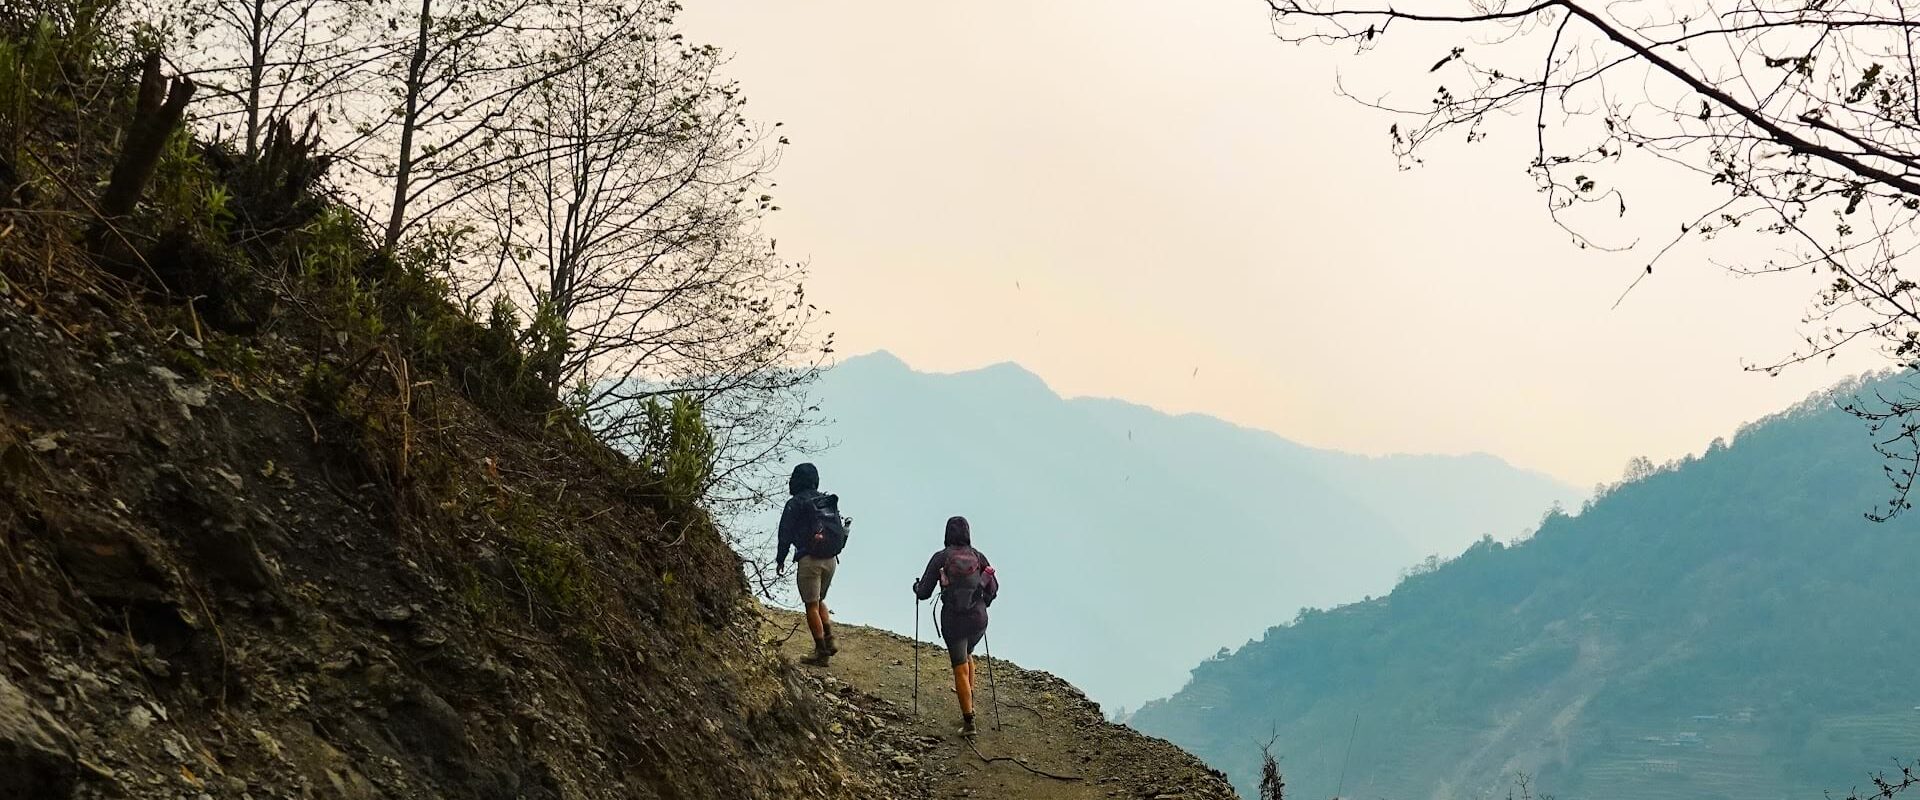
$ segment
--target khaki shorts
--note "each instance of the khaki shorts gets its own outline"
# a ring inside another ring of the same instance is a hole
[[[811,557],[801,557],[796,564],[796,577],[799,594],[803,603],[811,604],[823,601],[830,587],[837,564],[837,558],[818,559]]]

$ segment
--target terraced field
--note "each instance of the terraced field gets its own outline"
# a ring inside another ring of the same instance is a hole
[[[1765,735],[1753,725],[1721,720],[1694,722],[1669,731],[1644,731],[1619,738],[1616,744],[1585,763],[1546,773],[1541,787],[1566,800],[1596,797],[1584,787],[1609,787],[1608,795],[1647,800],[1817,800],[1828,793],[1843,797],[1848,789],[1864,783],[1869,771],[1890,767],[1894,758],[1920,755],[1920,711],[1908,710],[1825,719],[1814,723],[1802,752],[1786,756],[1767,751]],[[1856,762],[1860,769],[1850,774],[1807,775],[1798,763]]]

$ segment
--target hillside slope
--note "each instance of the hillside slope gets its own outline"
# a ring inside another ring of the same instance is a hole
[[[558,400],[506,312],[481,325],[453,305],[433,251],[379,251],[353,216],[312,189],[327,164],[282,124],[256,159],[195,141],[166,118],[193,86],[166,76],[158,53],[141,58],[88,6],[12,8],[0,21],[0,479],[0,798],[527,798],[893,798],[902,792],[877,755],[845,749],[825,734],[826,713],[788,665],[762,647],[738,559],[673,467],[636,464],[597,442]],[[699,416],[680,412],[658,438],[662,455],[698,455]]]
[[[187,354],[86,307],[23,315],[19,290],[0,309],[0,553],[8,569],[0,585],[0,797],[400,797],[548,798],[893,796],[874,757],[832,747],[811,694],[795,691],[790,669],[760,650],[734,555],[712,528],[695,525],[680,539],[656,506],[585,446],[495,423],[450,392],[414,399],[414,464],[431,491],[394,497],[340,425],[299,397],[295,380],[270,365],[303,363],[298,351],[265,343],[258,350],[217,334],[206,347],[247,347],[258,369],[175,373]]]
[[[945,517],[964,513],[1009,583],[998,630],[1002,645],[1028,662],[1072,680],[1109,707],[1129,706],[1176,691],[1191,665],[1222,647],[1241,644],[1296,608],[1348,602],[1389,590],[1400,570],[1432,554],[1456,553],[1484,534],[1511,537],[1533,526],[1554,502],[1578,503],[1579,491],[1487,456],[1362,456],[1310,448],[1268,433],[1197,415],[1173,416],[1111,399],[1062,399],[1037,377],[1010,363],[952,375],[919,373],[885,353],[850,359],[821,378],[815,400],[831,421],[821,433],[831,447],[813,459],[859,525],[834,590],[847,619],[901,630],[906,615],[899,589],[938,547]],[[1137,619],[1176,619],[1180,623],[1141,631]],[[1055,635],[1062,628],[1084,633],[1070,638]]]
[[[346,480],[356,460],[301,410],[272,399],[286,385],[269,374],[212,370],[197,380],[151,364],[164,354],[114,335],[112,320],[91,313],[92,322],[39,318],[0,302],[0,519],[10,578],[0,589],[8,631],[0,646],[0,797],[637,798],[1233,798],[1225,779],[1177,748],[1110,723],[1069,683],[998,660],[980,703],[986,720],[996,689],[1005,724],[969,747],[959,738],[941,650],[926,645],[920,715],[911,714],[912,643],[884,632],[840,625],[843,652],[831,669],[796,671],[788,660],[805,652],[796,614],[766,613],[748,599],[732,554],[709,528],[671,543],[653,509],[630,502],[618,478],[573,445],[497,424],[455,398],[424,416],[477,475],[500,474],[510,510],[496,518],[498,494],[444,496],[466,523],[454,531],[391,509],[385,487]],[[547,547],[591,547],[598,554],[571,589],[535,576]],[[568,591],[589,604],[620,603],[617,620],[565,602]],[[114,346],[94,352],[65,339],[75,332]],[[289,353],[259,352],[263,364]]]
[[[651,416],[642,458],[628,458],[597,440],[554,392],[551,361],[523,342],[516,314],[499,305],[484,325],[451,303],[443,252],[373,247],[358,219],[312,189],[326,164],[282,124],[256,159],[194,141],[150,106],[192,84],[166,81],[158,54],[130,72],[132,57],[88,19],[0,17],[0,384],[0,798],[600,800],[880,799],[927,797],[929,778],[846,735],[845,708],[767,644],[736,553],[699,503],[712,438],[696,406],[679,401]],[[104,185],[131,206],[104,218],[88,194]],[[158,163],[108,169],[139,143]],[[1102,761],[1083,772],[1090,781],[1133,779]]]
[[[1174,746],[1105,720],[1099,708],[1075,687],[1047,673],[1027,670],[1007,661],[977,655],[980,683],[975,692],[980,733],[971,744],[956,734],[960,721],[944,649],[925,641],[919,644],[920,678],[917,714],[913,695],[915,646],[911,639],[880,630],[851,625],[835,627],[840,651],[827,669],[807,669],[807,678],[841,720],[829,729],[861,749],[883,754],[891,767],[926,798],[995,798],[999,800],[1073,800],[1117,797],[1198,800],[1229,800],[1235,796],[1225,777]],[[764,629],[769,641],[790,657],[801,658],[812,649],[797,613],[770,610]]]
[[[1346,790],[1359,796],[1460,798],[1500,791],[1518,771],[1561,798],[1808,798],[1862,784],[1868,773],[1920,752],[1920,705],[1910,675],[1920,644],[1905,632],[1920,620],[1920,518],[1875,525],[1861,516],[1885,499],[1886,483],[1864,426],[1823,399],[1747,428],[1728,446],[1614,490],[1576,517],[1554,517],[1531,539],[1512,546],[1486,541],[1435,571],[1410,577],[1385,598],[1302,615],[1227,657],[1202,663],[1180,694],[1141,709],[1133,724],[1190,748],[1246,785],[1257,765],[1245,750],[1246,738],[1277,729],[1291,784],[1310,796],[1331,796],[1344,772]]]

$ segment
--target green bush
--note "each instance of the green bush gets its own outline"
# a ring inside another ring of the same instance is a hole
[[[669,512],[678,515],[695,507],[711,483],[716,444],[704,418],[702,405],[697,399],[677,395],[666,404],[652,398],[646,404],[639,433],[640,465],[663,488]]]

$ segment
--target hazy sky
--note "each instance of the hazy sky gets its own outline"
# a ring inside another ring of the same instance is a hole
[[[967,3],[812,0],[690,0],[682,23],[691,37],[727,48],[756,118],[782,122],[793,142],[779,171],[781,212],[768,224],[786,254],[812,260],[811,295],[828,308],[844,354],[887,348],[920,369],[944,371],[1017,360],[1065,394],[1116,396],[1171,411],[1201,411],[1316,445],[1361,452],[1490,452],[1582,485],[1617,477],[1630,456],[1674,457],[1875,362],[1868,354],[1767,379],[1741,366],[1782,356],[1795,344],[1812,277],[1738,278],[1704,262],[1710,250],[1687,248],[1610,311],[1645,259],[1578,250],[1546,218],[1526,172],[1525,124],[1494,129],[1491,141],[1432,150],[1426,166],[1400,172],[1387,146],[1389,118],[1334,94],[1335,68],[1356,90],[1430,89],[1423,61],[1352,58],[1349,48],[1294,47],[1274,39],[1255,0],[979,0]],[[1657,213],[1662,196],[1692,189],[1692,181],[1634,195],[1634,219],[1670,231],[1679,219]]]

